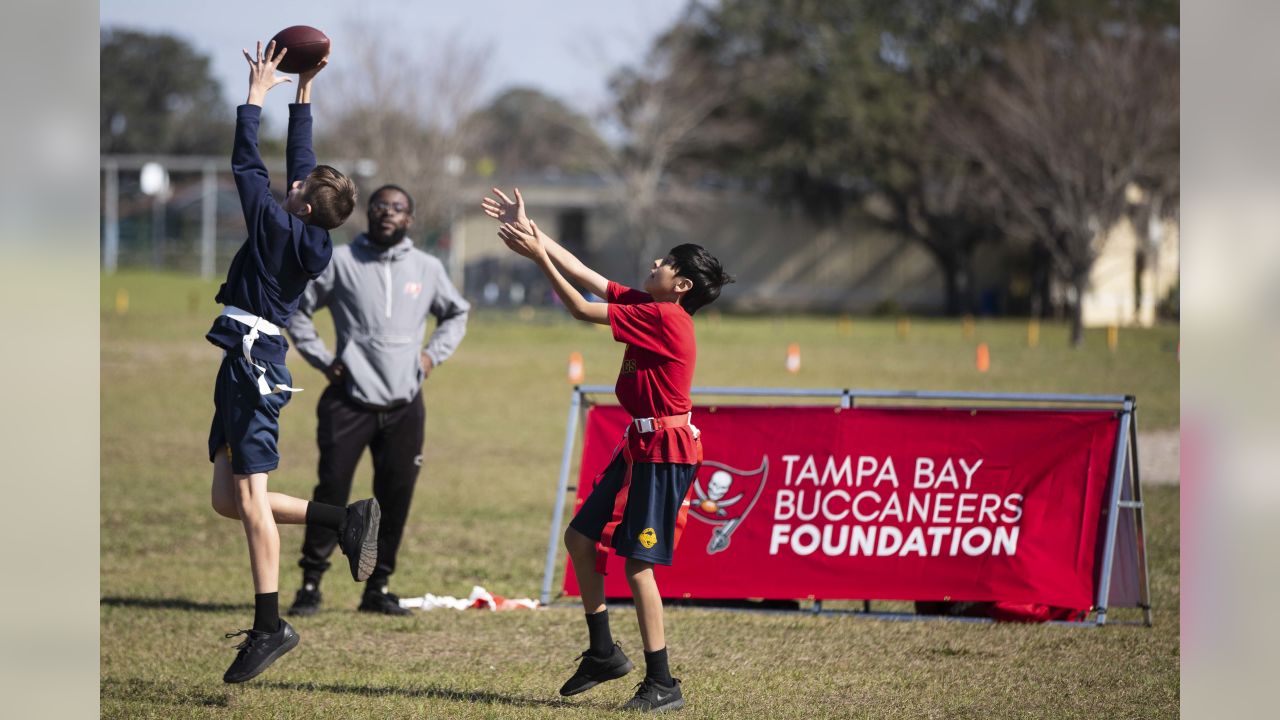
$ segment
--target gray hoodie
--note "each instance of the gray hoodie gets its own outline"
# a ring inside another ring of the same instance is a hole
[[[428,314],[436,316],[437,326],[425,351],[436,367],[451,356],[465,334],[469,305],[451,283],[440,260],[415,248],[408,237],[390,248],[381,248],[362,234],[350,243],[334,249],[331,262],[321,275],[309,283],[287,328],[296,350],[313,366],[324,371],[336,359],[316,332],[312,317],[317,308],[328,307],[333,318],[337,339],[337,357],[346,368],[345,389],[352,400],[367,406],[384,409],[408,402],[418,393],[424,379],[418,356],[425,336]]]

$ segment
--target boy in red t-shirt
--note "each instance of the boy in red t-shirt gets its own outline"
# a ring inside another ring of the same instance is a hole
[[[645,652],[646,676],[624,710],[661,711],[684,706],[679,680],[670,676],[663,625],[661,597],[653,574],[653,564],[669,565],[687,514],[685,499],[703,455],[698,430],[692,425],[690,393],[696,360],[696,344],[692,314],[718,297],[722,286],[733,281],[713,256],[696,244],[677,245],[665,258],[655,260],[641,292],[605,279],[543,233],[527,218],[518,188],[513,201],[495,187],[496,198],[484,198],[484,212],[503,223],[498,234],[511,250],[536,262],[568,310],[578,320],[610,325],[615,340],[627,344],[616,388],[617,399],[633,418],[618,452],[565,532],[565,541],[580,587],[591,642],[576,672],[559,691],[566,697],[627,674],[634,666],[611,637],[604,595],[604,564],[610,550],[628,559],[625,566],[636,609]],[[561,272],[596,296],[606,297],[607,303],[589,302],[571,286]]]

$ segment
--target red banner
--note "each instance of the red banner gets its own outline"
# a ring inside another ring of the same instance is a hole
[[[694,409],[694,422],[702,432],[706,459],[688,496],[689,518],[671,567],[657,567],[655,576],[665,598],[860,599],[935,601],[1004,601],[1086,609],[1093,606],[1100,518],[1119,423],[1113,412],[1082,410],[1060,411],[998,410],[721,407]],[[629,416],[618,406],[596,406],[588,411],[576,512],[617,448]],[[622,559],[613,555],[607,568],[606,595],[629,597]],[[571,564],[565,576],[565,593],[579,594]]]

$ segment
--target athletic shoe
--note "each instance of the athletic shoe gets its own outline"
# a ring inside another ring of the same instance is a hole
[[[352,577],[359,582],[367,580],[375,568],[377,559],[377,543],[380,520],[380,508],[376,500],[371,498],[353,503],[347,507],[346,523],[341,533],[340,542],[341,551],[348,557]]]
[[[646,677],[642,682],[638,684],[636,694],[629,702],[622,706],[622,710],[632,710],[642,712],[660,712],[682,708],[684,703],[679,679],[673,678],[673,686],[665,686],[650,678]]]
[[[623,677],[633,669],[634,665],[624,653],[619,643],[615,643],[611,655],[603,658],[591,654],[590,650],[584,652],[578,657],[581,661],[575,673],[560,689],[560,694],[567,697],[583,692],[601,683]]]
[[[316,584],[307,582],[297,592],[293,603],[288,612],[289,616],[309,616],[317,613],[323,597]]]
[[[385,587],[380,590],[365,590],[358,611],[398,616],[407,616],[412,614],[412,610],[400,606],[398,596],[389,592]]]
[[[299,641],[298,636],[290,624],[282,619],[276,632],[265,632],[245,629],[235,633],[228,633],[226,637],[231,638],[241,635],[247,635],[246,639],[237,646],[239,653],[224,675],[224,683],[240,683],[254,678],[265,670],[280,657],[295,647]]]

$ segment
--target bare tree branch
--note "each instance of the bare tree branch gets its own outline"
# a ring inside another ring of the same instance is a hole
[[[1109,231],[1128,212],[1127,189],[1145,178],[1169,173],[1168,156],[1176,156],[1178,119],[1178,53],[1176,39],[1137,25],[1110,26],[1089,35],[1073,29],[1041,30],[1007,47],[1004,70],[985,79],[967,110],[943,120],[943,132],[959,148],[981,163],[1008,203],[1010,220],[1019,224],[1049,252],[1055,271],[1075,289],[1073,343],[1082,339],[1081,298]]]
[[[488,67],[488,53],[453,36],[424,37],[419,47],[410,48],[386,43],[386,36],[371,20],[351,19],[348,34],[351,40],[344,49],[344,62],[334,68],[333,94],[342,99],[326,141],[336,155],[371,160],[376,166],[375,183],[398,183],[414,195],[418,226],[428,233],[446,226],[458,187],[458,170],[448,165],[462,150]]]

